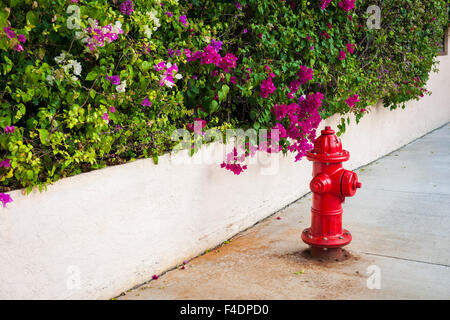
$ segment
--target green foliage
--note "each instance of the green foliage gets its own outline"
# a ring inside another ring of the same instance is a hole
[[[233,1],[194,0],[189,3],[175,0],[155,1],[134,0],[134,12],[129,16],[121,13],[119,6],[123,1],[79,1],[80,17],[76,17],[76,9],[68,9],[71,1],[57,0],[0,1],[0,128],[15,126],[14,133],[0,133],[0,160],[10,159],[11,167],[0,169],[2,191],[23,187],[43,186],[64,177],[107,166],[149,157],[157,162],[158,156],[173,149],[171,133],[176,128],[183,128],[195,118],[205,118],[208,128],[272,128],[276,121],[270,109],[277,103],[290,103],[287,86],[294,78],[301,65],[314,69],[314,79],[306,86],[302,86],[296,96],[321,91],[325,96],[321,116],[325,118],[337,113],[344,115],[353,112],[358,120],[370,110],[369,106],[382,99],[387,107],[395,108],[423,94],[428,75],[436,64],[437,46],[449,17],[445,1],[395,0],[371,1],[382,8],[381,30],[367,29],[366,2],[356,1],[356,8],[348,14],[333,1],[325,10],[320,10],[320,1],[295,1],[263,0],[241,0],[242,10],[237,9]],[[238,57],[237,68],[212,76],[215,65],[188,62],[183,50],[203,50],[212,39],[223,41],[222,56],[228,51]],[[91,19],[98,20],[99,26],[113,25],[119,20],[123,32],[112,42],[90,49],[80,36],[92,23]],[[177,78],[173,87],[159,85],[163,72],[155,69],[155,65],[163,61],[177,65],[182,78]],[[260,97],[261,82],[267,78],[266,64],[272,69],[277,90],[267,98]],[[3,29],[8,27],[27,38],[23,51],[16,51],[17,40],[8,38]],[[117,75],[127,84],[124,93],[106,77]],[[347,53],[346,60],[338,60],[339,51],[345,50],[348,43],[355,44],[355,54]],[[345,101],[352,94],[358,94],[360,102],[352,109]],[[178,20],[181,15],[187,15],[187,28]],[[147,98],[151,103],[150,107],[140,104]],[[168,48],[176,52],[169,58]],[[81,67],[81,72],[76,72],[77,62]],[[339,129],[345,130],[345,120]],[[327,31],[329,39],[322,34]]]

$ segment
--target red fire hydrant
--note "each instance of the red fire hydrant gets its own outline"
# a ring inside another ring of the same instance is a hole
[[[350,197],[354,195],[361,184],[358,180],[356,173],[342,168],[342,162],[348,161],[350,156],[348,151],[342,149],[342,143],[336,136],[334,131],[327,125],[321,132],[321,136],[316,139],[313,150],[307,152],[307,159],[313,162],[313,178],[310,184],[310,188],[313,194],[311,213],[311,227],[304,230],[302,234],[302,240],[314,249],[321,248],[340,248],[350,243],[352,239],[350,232],[342,228],[342,214],[343,212],[341,204],[345,201],[345,197]]]

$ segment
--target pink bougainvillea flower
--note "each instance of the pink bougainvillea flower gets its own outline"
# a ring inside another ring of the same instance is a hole
[[[95,20],[93,24],[84,30],[87,35],[86,41],[86,46],[90,48],[91,51],[94,51],[96,47],[104,47],[106,43],[110,43],[117,39],[118,39],[118,34],[123,34],[123,30],[121,28],[121,22],[117,20],[114,25],[111,24],[101,27],[98,25],[98,21]]]
[[[202,55],[200,63],[203,64],[214,64],[217,66],[218,66],[222,59],[220,55],[212,45],[208,45],[204,50],[204,54],[203,52]]]
[[[202,132],[204,127],[206,126],[206,120],[204,120],[200,118],[195,118],[194,121],[194,123],[190,123],[186,125],[186,129],[197,134],[203,134],[201,135],[205,134]]]
[[[350,11],[355,8],[355,0],[341,0],[338,4],[338,6],[344,10],[348,13]]]
[[[277,123],[276,126],[273,127],[272,130],[278,130],[278,134],[280,138],[287,138],[287,132],[283,125],[281,123]]]
[[[281,220],[281,216],[280,218],[279,216],[275,219],[280,220]]]
[[[321,0],[321,4],[320,8],[323,10],[330,4],[332,0]]]
[[[15,51],[20,52],[24,50],[23,46],[19,44],[17,44],[14,48]]]
[[[11,167],[10,159],[7,159],[0,162],[0,167],[8,168]]]
[[[339,53],[339,57],[337,58],[341,61],[345,59],[346,58],[346,54],[344,50],[340,50]]]
[[[236,78],[235,76],[231,76],[230,78],[230,82],[233,84],[236,84],[237,83]]]
[[[305,66],[300,66],[300,69],[297,74],[298,78],[301,84],[305,84],[309,81],[313,79],[313,69]]]
[[[350,106],[348,107],[353,108],[356,104],[356,103],[360,101],[359,98],[360,97],[356,94],[355,94],[353,95],[352,95],[347,99],[344,101]]]
[[[13,202],[13,201],[10,195],[5,193],[0,193],[0,202],[2,202],[3,206],[4,209],[8,203]]]
[[[160,71],[166,68],[166,65],[164,61],[163,61],[159,62],[159,63],[155,65],[155,69],[156,71]]]
[[[16,37],[14,36],[16,36],[14,31],[13,31],[11,27],[7,26],[8,27],[4,27],[3,29],[9,39],[12,39]]]
[[[238,10],[242,10],[242,5],[238,2],[236,0],[235,5]]]
[[[229,73],[230,69],[232,68],[236,68],[237,64],[238,63],[236,63],[238,59],[234,54],[230,53],[225,53],[227,54],[223,57],[221,59],[219,63],[219,67],[223,69],[225,73]]]
[[[28,40],[27,39],[25,35],[21,34],[17,36],[18,41],[24,43]]]
[[[111,113],[115,113],[116,109],[114,106],[111,106],[109,110],[110,110]]]
[[[268,98],[269,94],[273,94],[271,93],[275,92],[276,88],[273,83],[272,81],[272,77],[269,77],[269,78],[262,81],[261,86],[260,96],[264,98]]]
[[[4,131],[4,132],[8,134],[10,133],[14,133],[15,129],[15,127],[13,126],[5,126]]]
[[[165,12],[165,13],[168,17],[172,17],[173,15],[173,13],[169,11]]]
[[[152,279],[155,280],[159,279],[159,278],[156,274],[152,276]]]
[[[191,50],[189,49],[184,49],[183,52],[187,58],[191,57]]]
[[[109,122],[109,117],[108,113],[105,112],[102,116],[102,119],[106,121],[108,124]]]
[[[141,105],[145,107],[150,107],[152,103],[148,98],[146,98],[142,101]]]
[[[346,46],[348,53],[353,54],[354,52],[354,48],[356,45],[351,43],[347,43]]]

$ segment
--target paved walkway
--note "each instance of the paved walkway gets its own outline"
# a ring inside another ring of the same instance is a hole
[[[184,270],[175,269],[154,280],[123,295],[119,299],[377,299],[381,298],[388,299],[450,299],[450,123],[441,128],[357,171],[363,186],[353,198],[348,198],[344,206],[344,226],[352,232],[353,241],[347,248],[349,256],[342,261],[322,261],[308,257],[307,247],[300,239],[300,232],[309,225],[311,193],[288,207],[233,238],[231,242],[213,250],[189,262]],[[372,288],[380,284],[381,289],[368,289],[367,280]]]

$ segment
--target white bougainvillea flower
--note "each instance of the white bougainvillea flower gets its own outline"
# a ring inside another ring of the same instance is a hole
[[[116,91],[120,93],[122,93],[126,91],[126,80],[123,81],[119,84],[121,85],[116,86]]]

